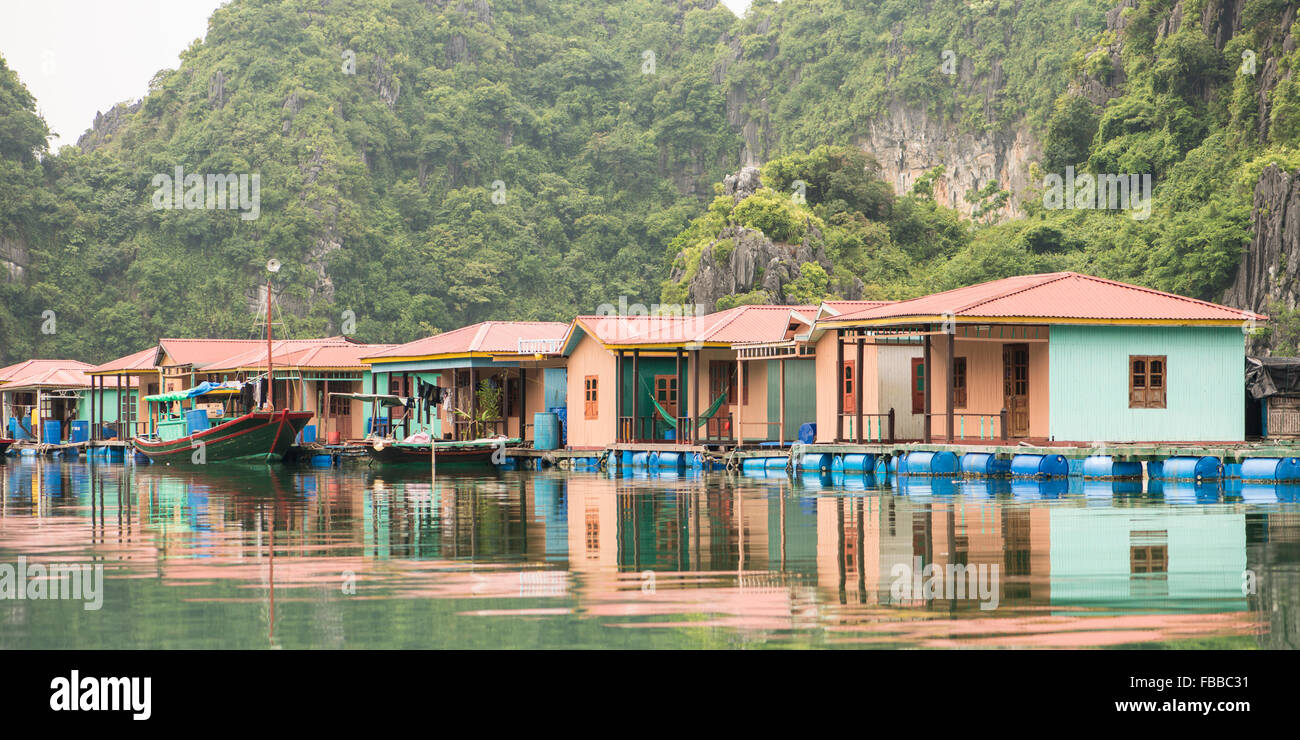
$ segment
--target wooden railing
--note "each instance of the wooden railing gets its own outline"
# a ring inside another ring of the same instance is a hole
[[[895,411],[892,407],[887,413],[877,413],[873,414],[850,412],[839,412],[840,427],[843,431],[843,436],[837,442],[866,443],[872,442],[893,444],[896,440],[896,416]],[[857,426],[861,418],[861,427]]]
[[[1007,411],[1003,408],[1000,412],[990,413],[953,413],[953,439],[1008,440],[1007,429]],[[936,418],[945,420],[937,436],[946,436],[948,413],[935,413],[925,414],[925,422],[932,438],[937,435],[930,424],[930,420]]]
[[[666,432],[670,429],[660,416],[619,416],[618,431],[618,442],[639,442],[675,444],[691,444],[694,438],[694,442],[731,442],[734,438],[734,425],[730,414],[717,414],[701,424],[698,419],[685,416],[676,417],[672,438],[668,440]],[[693,439],[692,435],[692,429],[696,431]]]

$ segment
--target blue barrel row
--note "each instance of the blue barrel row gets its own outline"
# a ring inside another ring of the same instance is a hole
[[[805,454],[794,467],[797,472],[813,471],[839,473],[857,472],[890,473],[907,476],[1036,479],[1040,480],[1076,477],[1092,480],[1141,480],[1144,476],[1143,462],[1098,455],[1080,459],[1069,459],[1059,454],[1020,454],[1007,459],[988,453],[967,453],[959,457],[953,452],[927,452],[905,453],[896,457],[867,454]],[[1259,482],[1300,481],[1300,458],[1250,458],[1241,463],[1224,465],[1216,456],[1180,456],[1146,463],[1146,477],[1155,480],[1178,481],[1199,481],[1231,479]],[[741,465],[742,472],[784,470],[790,467],[788,457],[746,458]]]

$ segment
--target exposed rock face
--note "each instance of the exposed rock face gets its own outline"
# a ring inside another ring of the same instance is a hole
[[[767,294],[766,303],[795,304],[796,300],[786,295],[786,286],[801,276],[801,266],[806,263],[817,263],[828,275],[833,273],[833,266],[821,245],[823,235],[812,225],[800,244],[785,244],[772,241],[761,231],[731,224],[722,229],[715,240],[703,251],[696,271],[688,287],[688,302],[710,311],[715,310],[719,300],[725,296],[745,294],[760,288]],[[756,192],[762,186],[759,168],[749,166],[723,178],[724,194],[732,197],[738,203]],[[864,287],[860,280],[855,279],[851,285],[833,284],[830,289],[836,294],[848,299],[862,298]],[[675,267],[670,279],[680,282],[686,276],[683,269]]]
[[[924,103],[915,104],[894,99],[852,142],[880,162],[882,176],[900,195],[908,192],[917,178],[937,166],[944,165],[944,175],[935,182],[935,200],[969,217],[976,205],[965,200],[966,194],[995,180],[1013,195],[993,217],[1000,219],[1020,216],[1019,198],[1034,184],[1029,181],[1029,163],[1041,158],[1041,145],[1025,123],[991,132],[964,133],[955,121],[928,112]],[[770,122],[768,99],[751,100],[749,91],[738,85],[726,90],[726,112],[728,124],[738,131],[743,141],[740,164],[752,167],[779,154]],[[992,116],[991,106],[1004,82],[1000,64],[987,76],[976,79],[971,60],[963,60],[956,73],[959,87],[981,94],[986,102],[986,115]],[[715,70],[715,79],[721,80],[731,60],[724,58]],[[736,59],[741,55],[739,39],[728,42]],[[749,105],[753,113],[744,112]]]
[[[759,169],[754,166],[745,166],[737,173],[730,174],[724,177],[723,183],[725,195],[732,196],[736,203],[753,194],[761,187],[761,175]]]
[[[1253,237],[1232,285],[1225,293],[1223,302],[1228,305],[1267,314],[1272,304],[1279,303],[1292,310],[1300,300],[1300,172],[1288,173],[1271,164],[1263,172],[1255,188],[1252,225]],[[1257,340],[1253,352],[1268,352],[1266,340]]]
[[[865,135],[857,144],[880,162],[882,178],[891,183],[896,193],[907,194],[918,177],[941,163],[945,168],[944,175],[935,182],[934,193],[935,200],[969,217],[975,205],[966,201],[966,194],[994,180],[1014,195],[998,213],[998,218],[1008,218],[1020,215],[1019,197],[1033,185],[1029,178],[1029,163],[1041,157],[1041,145],[1025,125],[995,132],[960,133],[952,122],[937,119],[920,108],[897,102],[890,104],[885,114],[874,119]]]
[[[26,244],[20,240],[0,236],[0,278],[10,282],[15,282],[23,280],[25,272],[30,264],[29,254]]]
[[[796,302],[785,297],[785,286],[800,276],[800,266],[804,263],[816,263],[829,273],[834,269],[821,247],[811,247],[807,238],[800,244],[782,244],[773,242],[760,231],[738,226],[728,226],[721,231],[718,238],[702,254],[698,268],[688,288],[688,302],[704,308],[707,313],[715,310],[718,300],[725,296],[744,294],[760,288],[767,293],[769,303],[790,304]],[[684,276],[681,270],[675,270],[671,279],[681,280]],[[858,282],[858,297],[862,291]]]
[[[106,113],[97,112],[91,128],[84,132],[77,140],[76,146],[84,152],[88,153],[113,138],[125,124],[129,117],[139,111],[143,102],[138,100],[131,104],[121,103],[117,104]]]

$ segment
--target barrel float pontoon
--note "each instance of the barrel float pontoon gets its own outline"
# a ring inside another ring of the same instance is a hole
[[[836,472],[869,472],[874,468],[875,462],[875,456],[868,454],[847,454],[834,456],[833,469]]]
[[[829,454],[817,453],[807,453],[801,456],[799,464],[800,471],[814,472],[831,472],[833,469],[833,464],[841,458]]]
[[[945,451],[941,452],[912,452],[907,454],[906,459],[905,470],[898,471],[903,475],[922,476],[956,476],[958,471],[958,459],[954,453]]]
[[[1221,479],[1223,475],[1223,467],[1218,458],[1209,456],[1195,457],[1173,457],[1166,459],[1163,463],[1160,477],[1167,481],[1189,480],[1196,481]]]
[[[1300,481],[1300,458],[1253,458],[1245,460],[1241,465],[1240,477],[1245,481],[1260,482],[1275,482]]]
[[[1113,456],[1091,456],[1083,460],[1082,471],[1082,476],[1086,479],[1117,480],[1141,479],[1143,473],[1141,461],[1117,461]]]
[[[962,475],[977,477],[1002,477],[1010,474],[1010,460],[1005,458],[1000,459],[990,453],[967,453],[961,457],[960,466]]]
[[[1010,470],[1012,477],[1021,478],[1067,478],[1069,473],[1069,464],[1063,455],[1050,455],[1022,454],[1012,457]]]

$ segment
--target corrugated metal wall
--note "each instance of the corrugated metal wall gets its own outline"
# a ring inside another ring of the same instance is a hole
[[[816,369],[814,359],[801,360],[786,360],[785,374],[786,410],[784,429],[784,439],[789,440],[797,439],[798,430],[802,423],[817,422],[816,393]],[[777,381],[780,372],[779,361],[770,359],[767,363],[767,376],[772,382],[768,382],[768,420],[774,422],[780,420],[780,385]],[[771,424],[769,434],[774,440],[777,431],[776,424]]]
[[[1050,406],[1050,435],[1062,441],[1236,441],[1244,440],[1244,334],[1236,327],[1161,327],[1053,326],[1049,346]],[[1168,360],[1167,409],[1129,409],[1128,359],[1130,355],[1166,355]]]

